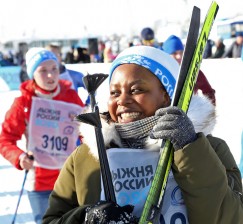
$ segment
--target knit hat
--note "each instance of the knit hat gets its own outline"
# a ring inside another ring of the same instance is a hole
[[[184,46],[182,42],[179,37],[175,36],[176,35],[173,35],[169,36],[167,40],[163,43],[162,47],[165,52],[169,54],[173,54],[174,52],[182,50],[181,51],[185,50],[184,49]]]
[[[147,27],[145,28],[143,28],[141,32],[141,35],[142,39],[147,40],[153,40],[154,38],[154,32],[151,28]]]
[[[26,54],[26,61],[27,73],[30,79],[32,79],[35,71],[36,69],[41,63],[45,61],[52,60],[56,62],[58,65],[58,60],[55,55],[55,54],[50,51],[43,48],[38,47],[34,47],[30,49],[29,49]]]
[[[118,55],[112,64],[109,77],[109,81],[111,80],[112,74],[117,67],[122,64],[136,64],[144,67],[147,69],[159,79],[165,88],[171,99],[174,92],[176,81],[178,75],[179,69],[179,65],[176,60],[166,53],[154,47],[148,46],[134,46],[126,49]]]

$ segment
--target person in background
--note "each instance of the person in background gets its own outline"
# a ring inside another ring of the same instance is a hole
[[[243,177],[243,130],[242,128],[241,139],[241,156],[239,166],[239,168],[241,172],[242,177]],[[243,49],[242,47],[241,58],[243,62]],[[242,183],[243,183],[243,179],[242,178]]]
[[[239,167],[241,174],[241,175],[243,178],[243,131],[242,129],[241,138],[241,156],[240,160]],[[243,179],[242,179],[242,183],[243,183]]]
[[[54,53],[58,59],[59,63],[60,80],[61,79],[62,79],[70,81],[72,84],[72,86],[70,86],[78,92],[78,88],[82,86],[85,90],[85,86],[82,79],[84,75],[80,72],[74,70],[68,69],[67,69],[65,65],[62,61],[62,57],[61,46],[57,43],[52,43],[48,45],[47,44],[46,49]],[[87,98],[85,102],[85,104],[87,107],[90,103],[90,98],[87,93]]]
[[[242,46],[241,56],[242,62],[243,60],[243,48]]]
[[[1,51],[0,53],[0,66],[15,66],[15,64],[13,64],[12,60],[9,56],[9,54],[3,54]]]
[[[242,223],[243,217],[242,188],[240,171],[225,141],[210,134],[215,124],[215,107],[207,97],[197,94],[192,96],[188,114],[176,107],[170,105],[175,88],[179,69],[179,65],[170,55],[159,49],[148,46],[136,46],[127,48],[118,55],[111,65],[109,76],[109,89],[110,95],[107,101],[108,108],[106,113],[102,114],[104,140],[110,168],[113,178],[113,184],[117,202],[106,201],[104,195],[104,188],[101,182],[99,159],[94,135],[86,133],[83,144],[75,150],[66,161],[57,180],[49,201],[49,207],[43,219],[43,224],[61,224],[97,223],[101,224],[114,223],[138,223],[156,168],[161,146],[161,139],[167,139],[172,142],[174,148],[172,165],[164,195],[162,208],[159,213],[160,223],[181,223],[206,224],[221,224]]]
[[[184,50],[184,46],[181,40],[178,36],[174,35],[170,35],[164,42],[162,48],[162,50],[169,54],[175,59],[176,59],[179,64],[181,63],[182,58]],[[194,88],[194,93],[198,93],[199,90],[201,90],[203,94],[207,96],[208,98],[212,100],[213,104],[216,105],[216,102],[215,91],[211,86],[209,82],[204,74],[200,69],[198,75],[198,76],[196,84]]]
[[[75,58],[74,56],[75,63],[80,63],[78,64],[86,63],[90,63],[91,61],[90,54],[89,56],[88,50],[89,49],[85,48],[78,46],[76,49]]]
[[[21,83],[26,81],[29,80],[29,77],[26,70],[27,69],[26,66],[25,58],[20,65],[21,66],[20,75],[20,79]]]
[[[75,47],[76,46],[72,45],[70,51],[67,52],[65,58],[64,62],[67,64],[74,64],[75,62],[74,58],[75,56],[74,55]]]
[[[6,113],[0,136],[0,154],[15,167],[20,170],[29,170],[27,180],[25,185],[32,210],[35,222],[40,224],[42,217],[48,206],[48,199],[61,168],[66,158],[76,147],[77,139],[81,137],[78,123],[73,121],[74,114],[83,112],[84,105],[76,91],[72,89],[69,81],[59,79],[59,61],[53,53],[43,48],[30,48],[26,54],[26,63],[27,73],[30,79],[22,83],[20,87],[21,95],[15,99],[11,107]],[[21,140],[23,134],[27,141],[26,148],[19,148],[16,141]],[[34,160],[29,159],[31,154],[34,158]]]
[[[158,48],[159,48],[159,46],[155,39],[154,29],[153,31],[153,29],[149,27],[146,27],[141,30],[141,35],[140,33],[142,45],[147,46],[152,46]]]
[[[225,45],[222,38],[220,38],[216,40],[215,43],[216,50],[215,51],[211,58],[221,58],[225,51]]]
[[[210,39],[208,39],[206,45],[203,55],[203,59],[211,58],[212,56],[212,48],[214,44],[214,42]]]
[[[97,62],[102,63],[104,62],[104,53],[105,45],[104,41],[100,40],[98,42],[98,58]]]
[[[110,63],[114,60],[116,56],[113,52],[112,46],[112,42],[110,41],[106,41],[105,43],[105,47],[103,51],[103,57],[104,63]]]
[[[222,57],[223,58],[239,58],[241,57],[241,53],[243,44],[243,33],[241,32],[240,32],[236,34],[236,38],[234,42],[231,45],[225,52]]]

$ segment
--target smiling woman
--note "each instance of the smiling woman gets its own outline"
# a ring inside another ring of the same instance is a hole
[[[52,223],[91,223],[138,223],[157,164],[162,139],[167,139],[174,145],[173,162],[165,191],[164,202],[159,214],[160,223],[172,223],[175,219],[185,223],[195,223],[199,224],[210,223],[239,223],[243,216],[241,197],[242,191],[240,172],[225,141],[211,135],[215,118],[215,107],[210,100],[203,95],[193,95],[188,114],[176,107],[168,106],[172,96],[179,67],[178,63],[168,54],[156,48],[147,46],[134,46],[126,49],[119,54],[113,62],[109,74],[109,86],[108,111],[101,116],[105,146],[111,173],[113,177],[111,181],[115,192],[115,201],[109,202],[106,185],[101,180],[102,164],[100,164],[97,148],[94,144],[96,140],[88,132],[83,122],[83,144],[71,154],[62,168],[49,199],[49,207],[43,219],[43,224]],[[230,185],[231,180],[235,183]],[[223,212],[225,208],[228,212]]]
[[[158,80],[158,78],[150,75],[150,71],[144,67],[133,64],[133,65],[125,64],[119,66],[114,72],[111,79],[110,86],[110,98],[108,104],[109,109],[112,120],[119,123],[127,123],[142,119],[153,115],[155,110],[161,107],[169,106],[170,102],[170,99],[165,89]],[[161,97],[159,100],[155,97],[153,96],[160,95]],[[126,104],[127,105],[131,105],[131,107],[127,108]],[[148,102],[145,105],[144,102]],[[132,76],[131,74],[136,74]]]
[[[241,142],[240,142],[242,130],[243,118],[242,116],[236,116],[236,111],[231,108],[237,108],[237,114],[243,114],[243,106],[238,103],[243,97],[242,85],[243,81],[242,70],[242,60],[240,59],[224,59],[204,60],[202,64],[202,69],[207,75],[207,77],[217,91],[217,122],[212,135],[225,139],[231,150],[237,163],[242,167],[243,166],[240,160],[241,156]],[[11,223],[18,198],[19,191],[23,180],[23,176],[24,172],[11,167],[6,159],[0,158],[0,176],[4,180],[13,177],[10,182],[1,182],[0,189],[0,201],[2,202],[0,206],[0,223]],[[26,192],[24,191],[23,197],[22,197],[16,222],[32,224],[35,222],[30,222],[32,219],[32,214]],[[84,72],[87,71],[91,74],[100,72],[108,74],[110,69],[110,64],[95,63],[97,64],[78,64],[68,65],[72,69]],[[1,92],[1,99],[9,99],[1,102],[2,108],[0,112],[0,123],[4,120],[5,113],[13,102],[14,98],[20,95],[19,91]],[[99,107],[103,111],[107,111],[107,100],[109,96],[109,81],[107,78],[104,83],[98,89],[97,96],[97,100]],[[122,173],[122,169],[117,169],[119,176],[117,176],[117,187],[120,185],[122,189],[124,185],[119,184]],[[87,127],[86,125],[85,130],[89,135],[95,135],[92,126]],[[148,179],[150,171],[152,171],[151,167],[147,166],[147,170],[148,176],[142,179],[140,186]],[[230,88],[228,86],[234,86],[234,97],[225,90]],[[18,144],[20,148],[24,148],[27,145],[23,138]],[[234,74],[234,78],[229,80],[229,74]],[[124,161],[127,163],[130,159],[126,157]],[[131,157],[132,163],[137,160]],[[131,171],[130,176],[135,174]],[[225,106],[225,102],[227,102],[227,106]],[[111,136],[111,132],[107,135]],[[130,175],[128,171],[126,175]],[[216,74],[215,71],[219,71]],[[104,129],[107,126],[103,126]]]

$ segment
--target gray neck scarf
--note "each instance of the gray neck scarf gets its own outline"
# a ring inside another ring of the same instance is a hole
[[[146,139],[154,126],[157,123],[158,117],[152,116],[147,118],[146,118],[133,122],[132,122],[125,124],[115,124],[116,131],[118,132],[121,137],[122,141],[122,144],[127,148],[144,148]]]

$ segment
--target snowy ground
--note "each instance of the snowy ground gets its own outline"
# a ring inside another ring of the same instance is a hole
[[[18,201],[24,178],[24,171],[20,171],[16,169],[6,160],[0,155],[0,224],[11,224],[12,222],[15,211]],[[27,196],[26,191],[23,192],[18,209],[17,217],[16,218],[15,223],[22,224],[34,224],[30,206]],[[19,96],[19,91],[12,91],[0,93],[1,102],[0,123],[2,123],[4,116],[5,112],[10,106],[15,96]],[[24,147],[24,139],[17,144],[21,147]]]
[[[1,181],[0,188],[0,224],[11,224],[13,219],[18,200],[24,177],[24,171],[19,171],[13,168],[7,161],[0,157],[0,177]],[[34,224],[34,223],[29,203],[26,192],[24,191],[20,201],[19,207],[15,223],[28,224]]]
[[[243,128],[243,62],[239,59],[212,59],[203,61],[201,68],[208,78],[211,84],[216,91],[218,118],[218,122],[213,133],[213,134],[226,140],[238,164],[240,163],[241,149],[240,141]],[[0,224],[10,224],[14,214],[24,177],[24,171],[19,171],[14,168],[4,159],[0,155]],[[15,223],[34,224],[29,203],[27,197],[25,190],[24,192],[19,206],[17,218]],[[0,119],[0,123],[3,121],[5,112],[11,104],[15,96],[19,95],[19,91],[12,91],[0,93],[1,104]],[[85,73],[87,71],[91,74],[95,72],[108,72],[109,65],[100,64],[84,65],[79,65],[70,66]],[[101,101],[99,105],[102,109],[103,105],[102,100],[107,93],[108,95],[107,85],[106,81],[100,88],[97,95],[97,101]],[[19,141],[20,146],[24,146],[24,141]]]

